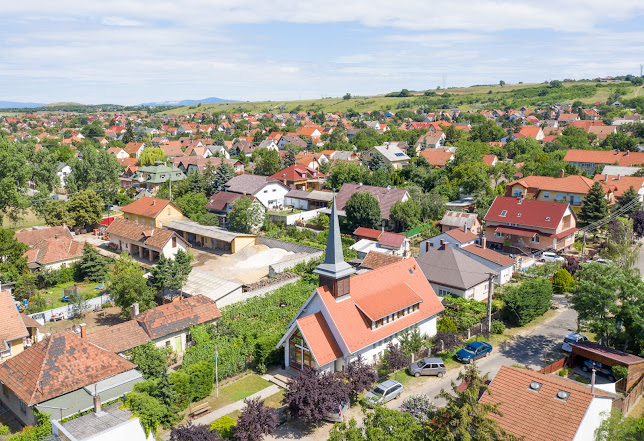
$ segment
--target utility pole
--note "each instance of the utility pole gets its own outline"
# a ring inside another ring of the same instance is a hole
[[[583,238],[581,254],[581,262],[585,261],[584,260],[584,256],[586,241],[586,231],[584,231]]]
[[[492,301],[494,286],[493,278],[494,274],[492,273],[488,273],[488,291],[487,314],[487,336],[489,339],[491,332],[491,319]]]

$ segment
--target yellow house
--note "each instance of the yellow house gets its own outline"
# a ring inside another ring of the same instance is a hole
[[[126,206],[121,208],[124,218],[128,220],[155,227],[160,228],[172,221],[188,221],[189,219],[183,215],[179,207],[170,201],[157,198],[144,196],[138,200]]]
[[[596,184],[594,180],[578,175],[571,175],[563,178],[563,172],[560,177],[528,176],[507,184],[505,196],[510,197],[515,197],[552,202],[565,202],[569,203],[572,210],[577,214],[581,209],[584,200],[593,185]],[[610,185],[604,184],[604,190],[608,204],[614,203],[614,186]]]

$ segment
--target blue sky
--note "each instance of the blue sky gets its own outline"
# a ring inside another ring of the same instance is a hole
[[[352,94],[376,94],[405,88],[418,90],[478,84],[525,82],[636,73],[644,59],[644,0],[623,0],[613,6],[603,1],[589,0],[499,1],[483,0],[440,2],[432,0],[418,1],[336,0],[303,2],[283,0],[245,1],[193,0],[115,0],[108,2],[92,0],[34,0],[4,4],[0,16],[0,100],[47,102],[70,101],[89,103],[137,104],[141,102],[203,98],[211,96],[240,100],[281,100]]]

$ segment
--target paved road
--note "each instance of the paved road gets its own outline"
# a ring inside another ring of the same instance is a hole
[[[644,238],[643,238],[638,241],[642,244],[642,245],[639,252],[638,258],[636,262],[635,267],[638,268],[643,278],[644,278]]]

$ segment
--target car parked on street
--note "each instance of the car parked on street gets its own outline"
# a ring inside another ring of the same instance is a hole
[[[416,362],[410,364],[409,369],[410,374],[418,377],[421,375],[433,375],[441,377],[446,373],[446,369],[443,360],[439,358],[424,358]]]
[[[592,361],[587,359],[583,363],[581,367],[582,371],[587,372],[591,372],[594,366],[596,372],[607,377],[611,382],[616,381],[612,371],[612,367],[603,365],[601,363]]]
[[[366,393],[364,397],[367,404],[371,407],[388,402],[400,396],[403,392],[403,385],[397,381],[390,379],[378,384],[370,391]]]
[[[566,260],[562,257],[557,255],[556,253],[552,252],[543,252],[540,257],[539,260],[542,262],[563,262]]]
[[[476,341],[474,342],[468,343],[465,347],[461,349],[456,353],[456,357],[458,361],[468,364],[477,359],[488,356],[492,352],[492,347],[489,343],[485,342],[480,342]]]
[[[568,352],[572,352],[572,348],[569,344],[574,343],[581,341],[587,341],[589,340],[585,335],[572,332],[574,333],[571,333],[567,334],[563,341],[562,346],[562,350]]]
[[[342,403],[332,412],[325,415],[324,419],[331,422],[344,422],[344,417],[349,408],[349,402],[345,402],[347,403]]]

